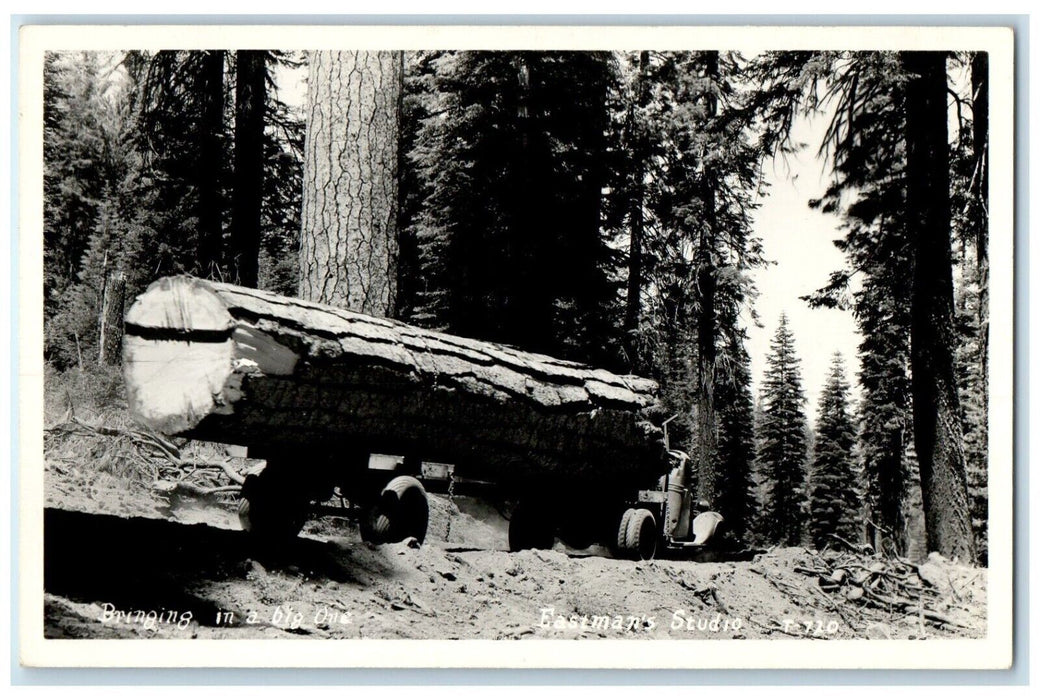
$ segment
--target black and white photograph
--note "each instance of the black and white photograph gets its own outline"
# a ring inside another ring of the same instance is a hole
[[[688,28],[684,30],[454,27],[321,28],[23,28],[21,121],[22,273],[22,372],[22,427],[20,452],[23,662],[44,665],[271,665],[233,642],[267,640],[293,665],[724,667],[1006,667],[1011,661],[1012,31],[998,28]],[[402,658],[370,640],[422,641]],[[770,641],[778,656],[744,652],[747,640]],[[456,640],[486,641],[472,657],[454,651]],[[842,643],[867,640],[871,653],[851,658]]]

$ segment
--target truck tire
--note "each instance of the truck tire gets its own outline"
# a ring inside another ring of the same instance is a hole
[[[290,540],[297,536],[307,519],[310,503],[305,497],[296,490],[289,488],[274,474],[265,471],[258,475],[247,475],[242,487],[238,511],[241,528],[257,539],[268,542]]]
[[[555,534],[553,524],[546,516],[546,510],[538,507],[529,501],[521,501],[514,510],[510,519],[508,535],[510,552],[515,552],[527,549],[552,549],[555,539]]]
[[[391,480],[382,491],[378,502],[362,516],[360,527],[363,540],[373,544],[380,544],[398,542],[414,537],[419,543],[423,542],[427,533],[429,517],[429,505],[427,495],[421,483],[412,476],[398,476]]]
[[[628,556],[627,547],[627,534],[628,524],[636,509],[628,508],[624,512],[621,518],[619,526],[616,532],[616,538],[611,544],[612,553],[617,557],[624,558]]]
[[[651,560],[655,556],[658,536],[656,522],[652,513],[645,509],[639,509],[634,511],[626,524],[625,551],[629,557],[638,560]]]

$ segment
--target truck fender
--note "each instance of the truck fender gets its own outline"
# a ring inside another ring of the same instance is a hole
[[[691,527],[694,538],[693,545],[703,545],[713,536],[718,526],[725,519],[719,513],[712,511],[700,513],[694,520]]]

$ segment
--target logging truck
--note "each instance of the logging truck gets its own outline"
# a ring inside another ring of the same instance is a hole
[[[183,276],[160,278],[135,300],[125,317],[123,357],[130,409],[138,421],[161,433],[248,447],[249,456],[266,460],[265,468],[242,484],[240,515],[243,528],[264,541],[295,537],[316,505],[337,497],[356,511],[364,540],[375,543],[425,538],[429,516],[428,490],[454,494],[473,493],[513,504],[509,528],[509,549],[551,548],[557,538],[576,550],[603,543],[621,557],[649,559],[662,547],[673,552],[702,548],[723,518],[694,499],[689,457],[670,447],[655,381],[631,375],[622,375],[494,343],[463,338],[267,292]]]

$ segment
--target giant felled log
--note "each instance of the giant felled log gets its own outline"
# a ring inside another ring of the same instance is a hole
[[[137,419],[160,432],[225,443],[333,454],[364,450],[455,463],[459,472],[521,483],[530,477],[578,478],[602,486],[643,482],[664,472],[668,464],[661,431],[656,425],[657,384],[649,379],[625,376],[492,343],[463,338],[256,290],[182,276],[158,279],[133,303],[125,320],[124,361],[130,406]]]

